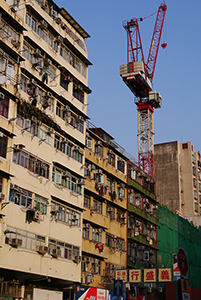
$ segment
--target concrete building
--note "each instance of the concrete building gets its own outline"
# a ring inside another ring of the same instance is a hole
[[[158,201],[162,204],[167,206],[168,208],[185,216],[199,216],[201,211],[201,165],[200,154],[194,151],[194,145],[190,142],[184,143],[180,143],[177,141],[154,145],[155,167],[156,191]]]
[[[85,169],[85,178],[86,182],[84,190],[84,200],[83,225],[82,263],[82,283],[87,284],[93,287],[104,288],[112,290],[115,277],[115,273],[117,269],[125,269],[127,262],[127,163],[128,159],[125,155],[125,150],[118,145],[110,135],[101,128],[97,128],[88,121],[86,141],[85,160],[84,171]]]
[[[82,220],[83,203],[84,155],[86,128],[86,120],[87,94],[91,92],[88,86],[88,68],[90,64],[84,40],[90,36],[73,18],[64,8],[59,8],[53,1],[26,1],[0,0],[1,27],[0,38],[0,196],[1,200],[0,239],[0,274],[1,292],[0,296],[17,298],[32,299],[41,298],[43,288],[50,289],[54,299],[62,299],[59,291],[63,292],[63,299],[73,299],[73,284],[80,281],[81,276]],[[56,292],[59,298],[55,298]]]

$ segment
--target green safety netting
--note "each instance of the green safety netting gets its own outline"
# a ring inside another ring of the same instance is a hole
[[[165,206],[158,205],[157,216],[157,224],[160,228],[157,230],[158,254],[158,266],[173,267],[173,254],[177,252],[179,247],[183,248],[186,251],[188,259],[189,270],[188,274],[189,284],[191,287],[200,288],[201,270],[201,228],[195,227],[192,223],[176,214],[171,211]]]

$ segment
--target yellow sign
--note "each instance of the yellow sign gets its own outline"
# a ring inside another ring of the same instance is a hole
[[[116,274],[115,279],[118,280],[118,279],[124,281],[122,282],[127,282],[127,270],[116,270]]]
[[[144,282],[156,282],[156,269],[144,269]]]
[[[141,269],[132,269],[134,270],[129,270],[129,282],[132,283],[137,283],[141,282],[141,271],[142,273]]]
[[[158,281],[161,282],[171,282],[172,280],[172,269],[170,268],[159,268],[158,271]]]
[[[188,280],[184,279],[181,279],[181,291],[187,293],[189,293],[189,284]]]

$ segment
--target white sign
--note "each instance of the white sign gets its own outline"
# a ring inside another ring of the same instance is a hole
[[[188,293],[182,292],[182,300],[190,300],[190,293]]]
[[[57,291],[48,290],[35,288],[33,290],[33,300],[62,300],[63,298],[63,292]]]

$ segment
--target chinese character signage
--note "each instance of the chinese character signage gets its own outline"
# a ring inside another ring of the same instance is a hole
[[[141,271],[142,273],[141,269],[132,269],[134,270],[129,270],[129,282],[133,283],[137,283],[141,282]]]
[[[156,269],[144,269],[144,282],[156,282]]]
[[[127,270],[116,270],[116,278],[114,279],[119,280],[117,279],[124,281],[122,282],[127,282]]]
[[[171,282],[172,280],[172,269],[170,268],[159,268],[158,271],[158,281],[161,282]]]

